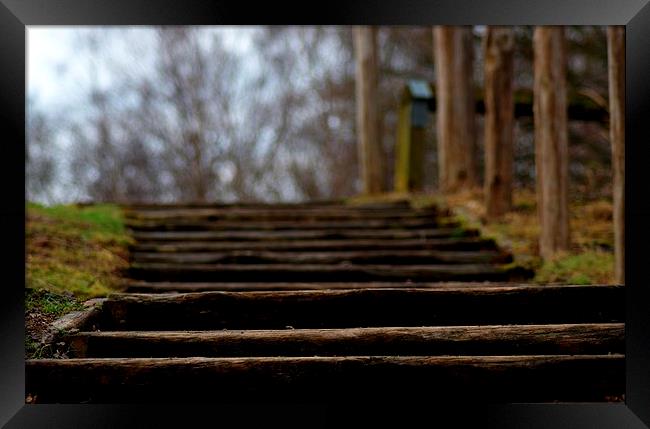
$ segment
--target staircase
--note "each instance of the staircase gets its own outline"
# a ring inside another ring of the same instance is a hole
[[[405,202],[356,206],[329,202],[308,204],[263,204],[124,207],[136,243],[131,250],[132,261],[126,293],[88,302],[86,310],[70,314],[55,324],[69,353],[69,359],[31,360],[26,363],[26,391],[32,403],[131,403],[154,402],[364,400],[373,399],[504,402],[620,401],[624,392],[624,289],[620,286],[542,286],[514,283],[528,274],[507,265],[513,259],[491,241],[460,225],[436,207],[414,208]]]

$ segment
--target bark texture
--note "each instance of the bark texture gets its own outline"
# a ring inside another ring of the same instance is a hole
[[[568,205],[568,148],[566,82],[566,52],[563,28],[558,26],[541,26],[534,29],[534,106],[537,194],[538,210],[541,228],[539,241],[540,255],[545,259],[550,259],[556,252],[569,249],[570,239]]]
[[[453,192],[475,186],[477,182],[475,108],[473,78],[473,55],[471,27],[445,26],[435,26],[434,31],[434,58],[436,66],[437,122],[438,143],[439,187],[444,192]]]
[[[485,65],[485,174],[484,190],[486,211],[487,218],[492,220],[500,217],[511,209],[512,201],[513,141],[514,110],[513,89],[513,73],[514,33],[511,27],[493,27],[489,26],[484,39]]]
[[[614,211],[613,215],[614,223],[615,247],[615,271],[616,281],[621,284],[625,284],[625,28],[621,26],[613,26],[608,28],[607,38],[608,42],[609,95],[610,113],[610,136],[612,151],[612,161],[614,181],[613,188]]]
[[[354,30],[354,41],[356,60],[356,89],[357,111],[357,130],[359,150],[359,161],[364,194],[376,194],[384,191],[383,162],[380,134],[378,104],[378,56],[376,28],[369,26],[356,26]]]

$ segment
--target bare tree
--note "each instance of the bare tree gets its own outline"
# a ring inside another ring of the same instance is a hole
[[[54,148],[55,131],[48,116],[35,106],[35,102],[32,98],[28,104],[27,119],[26,170],[26,190],[28,200],[48,201],[52,199],[51,190],[51,186],[55,180],[56,170]]]
[[[160,175],[150,149],[140,140],[130,133],[128,120],[121,111],[115,107],[115,101],[105,93],[96,89],[92,94],[89,104],[92,108],[92,115],[82,124],[75,124],[70,131],[76,142],[76,149],[71,162],[72,171],[76,182],[84,185],[87,194],[93,201],[117,202],[140,201],[154,201],[160,192]]]
[[[195,30],[183,27],[158,30],[156,67],[153,76],[140,87],[145,93],[144,101],[149,103],[143,111],[148,115],[142,118],[142,124],[164,149],[161,153],[164,165],[174,178],[174,185],[178,191],[183,190],[184,197],[189,200],[204,202],[215,194],[210,190],[216,190],[218,177],[215,166],[222,153],[224,137],[233,124],[228,121],[232,98],[228,82],[233,79],[236,68],[231,59],[226,60],[222,57],[216,57],[209,61],[207,53],[201,46]],[[220,127],[221,135],[216,132]]]
[[[264,61],[268,76],[278,94],[275,109],[286,118],[283,136],[276,149],[276,166],[282,185],[295,191],[300,199],[337,198],[354,194],[359,188],[360,183],[357,177],[357,149],[355,133],[355,69],[352,30],[348,27],[265,27],[256,43]]]

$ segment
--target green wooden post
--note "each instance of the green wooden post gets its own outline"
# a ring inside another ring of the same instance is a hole
[[[400,192],[408,192],[422,190],[423,186],[425,132],[429,117],[430,103],[433,97],[431,86],[428,82],[417,80],[410,80],[405,87],[399,108],[398,129],[396,148],[395,191]]]

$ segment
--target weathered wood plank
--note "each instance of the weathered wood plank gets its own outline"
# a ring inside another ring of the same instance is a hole
[[[603,401],[610,397],[623,395],[625,390],[625,364],[623,355],[599,356],[544,356],[454,357],[335,357],[193,358],[32,360],[26,361],[26,392],[38,403],[123,402],[211,402],[217,400],[276,401],[352,400],[360,398],[407,400],[418,398],[425,392],[428,400],[446,401],[475,400],[491,402]]]
[[[338,356],[353,355],[384,356],[487,355],[580,354],[595,354],[624,353],[624,324],[612,324],[526,325],[488,326],[373,328],[276,330],[149,332],[83,332],[68,336],[65,341],[71,344],[75,358],[100,357],[232,357],[275,356]]]
[[[366,210],[378,210],[398,208],[407,208],[411,207],[410,201],[403,199],[392,201],[361,202],[330,199],[332,200],[311,201],[303,202],[275,202],[271,203],[259,202],[244,202],[228,203],[218,202],[206,203],[190,202],[168,203],[123,203],[119,206],[126,210],[148,210],[193,209],[219,209],[230,210],[245,209],[260,210],[289,211],[300,210],[343,209]],[[78,204],[82,206],[85,204]]]
[[[193,282],[162,282],[128,281],[125,285],[126,292],[135,293],[203,292],[208,291],[238,291],[242,292],[259,291],[287,291],[310,290],[344,289],[427,288],[454,288],[499,287],[506,286],[510,287],[517,286],[525,287],[530,285],[526,284],[521,285],[510,283],[488,282],[440,282],[430,283],[416,282],[418,283],[404,281],[400,282],[330,282],[326,283],[286,282]]]
[[[432,218],[392,220],[383,220],[379,219],[327,221],[320,220],[307,222],[287,221],[282,220],[264,222],[254,221],[232,221],[228,220],[200,221],[180,219],[172,221],[146,221],[126,220],[124,225],[135,231],[204,231],[217,230],[228,231],[251,230],[317,230],[332,229],[336,230],[351,229],[421,229],[443,227],[458,227],[459,223],[451,220],[443,220]]]
[[[493,287],[455,287],[416,289],[398,288],[392,289],[323,290],[256,292],[214,292],[171,294],[133,294],[117,295],[104,302],[104,319],[100,330],[189,330],[222,329],[284,329],[288,326],[295,328],[336,328],[392,326],[426,326],[504,324],[593,323],[611,323],[624,321],[625,309],[624,286],[523,286],[517,285]]]
[[[158,231],[136,232],[132,234],[134,239],[140,242],[153,241],[213,241],[284,240],[365,239],[411,239],[444,238],[477,237],[479,232],[475,229],[451,228],[437,228],[435,229],[408,229],[404,230],[396,229],[381,230],[373,229],[318,230],[260,231]]]
[[[60,317],[53,322],[43,334],[40,340],[42,344],[52,344],[58,341],[61,336],[71,333],[77,332],[82,329],[91,329],[101,316],[101,307],[106,298],[98,298],[85,301],[83,310],[73,311]]]
[[[497,246],[494,240],[475,237],[467,237],[465,238],[412,239],[397,240],[387,239],[353,239],[331,240],[256,241],[242,242],[217,242],[201,241],[179,242],[155,242],[139,243],[131,247],[133,252],[212,252],[231,250],[318,251],[329,250],[408,250],[495,250]]]
[[[472,264],[507,263],[512,261],[512,255],[504,252],[494,251],[477,251],[471,252],[453,251],[407,250],[370,250],[366,251],[297,252],[241,251],[219,252],[177,253],[135,252],[131,254],[131,259],[136,263],[157,262],[179,264],[269,264],[275,263],[284,264],[339,264],[343,263],[360,264],[392,264],[397,265],[442,264]]]
[[[253,281],[261,279],[283,281],[393,281],[401,280],[422,281],[478,281],[482,280],[503,281],[510,279],[512,273],[506,269],[491,264],[449,264],[427,265],[352,264],[348,263],[332,264],[325,263],[315,264],[306,263],[302,264],[285,263],[261,264],[235,264],[221,263],[215,264],[140,262],[131,264],[128,270],[129,277],[134,279],[156,281]]]
[[[222,209],[197,208],[193,209],[141,210],[125,210],[125,216],[130,219],[151,220],[203,219],[214,220],[222,219],[237,220],[264,220],[268,221],[275,220],[329,220],[352,219],[407,219],[433,217],[439,214],[435,208],[417,209],[387,209],[381,210],[348,208],[280,210],[246,209]]]

